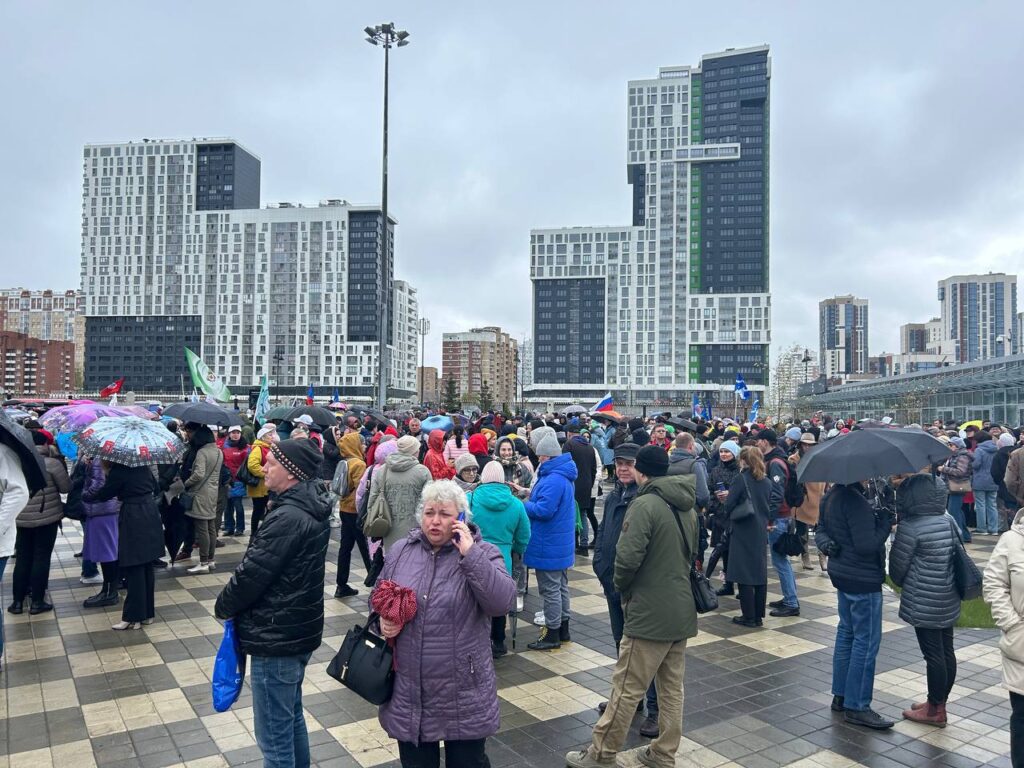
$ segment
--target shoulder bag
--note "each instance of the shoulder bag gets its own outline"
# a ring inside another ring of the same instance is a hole
[[[689,574],[691,589],[697,613],[705,613],[716,610],[719,605],[717,596],[705,574],[696,568],[691,560]],[[675,521],[681,536],[684,558],[685,560],[685,535],[678,512],[675,508],[670,506]]]
[[[741,521],[754,516],[756,512],[746,477],[741,471],[740,476],[744,485],[746,493],[745,499],[733,509],[729,516],[729,520],[734,522]]]
[[[370,538],[382,538],[390,532],[392,525],[391,510],[384,491],[384,484],[388,467],[384,465],[379,480],[379,492],[372,505],[368,505],[366,520],[363,526],[363,533]],[[368,483],[366,491],[367,498],[370,493],[370,484]]]
[[[240,466],[235,478],[245,485],[251,487],[255,487],[259,485],[262,479],[253,474],[248,467],[248,461],[251,450]],[[261,449],[261,458],[263,458],[262,453]]]
[[[369,703],[379,705],[386,703],[391,698],[394,681],[394,651],[383,637],[369,630],[370,625],[379,620],[379,615],[375,612],[369,615],[366,626],[355,625],[346,634],[341,647],[328,666],[327,674],[344,685]]]
[[[952,560],[954,581],[961,600],[970,600],[982,596],[982,584],[983,578],[982,574],[966,550],[955,522],[950,518],[949,523],[953,541],[954,555]]]
[[[972,492],[971,474],[968,474],[965,478],[959,479],[944,476],[949,494],[966,494]],[[956,457],[951,457],[944,466],[949,467],[955,465],[956,461]]]

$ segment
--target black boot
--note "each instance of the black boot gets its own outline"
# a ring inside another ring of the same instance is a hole
[[[41,601],[33,601],[31,602],[29,611],[30,615],[36,615],[53,610],[53,605],[43,600]]]
[[[18,615],[23,613],[23,600],[14,600],[8,608],[8,612],[12,614]]]
[[[541,628],[541,632],[539,637],[535,642],[531,643],[526,647],[531,650],[544,651],[558,649],[562,646],[559,637],[559,630],[550,628],[545,626]]]
[[[559,631],[559,640],[561,643],[570,642],[571,638],[569,630],[569,619],[563,619]]]
[[[84,601],[83,606],[86,608],[111,606],[119,604],[119,595],[112,583],[105,584],[100,592]]]

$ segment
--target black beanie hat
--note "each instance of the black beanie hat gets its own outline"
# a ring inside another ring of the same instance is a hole
[[[301,481],[305,481],[319,476],[322,462],[322,455],[314,443],[307,439],[287,439],[271,445],[271,452],[287,471]]]
[[[529,425],[531,429],[537,429],[545,426],[544,422],[540,419],[530,419]]]
[[[644,423],[642,419],[638,418],[632,418],[627,422],[627,426],[630,432],[634,432],[639,429],[644,429]]]
[[[667,474],[669,466],[669,460],[667,452],[660,447],[648,445],[643,447],[638,451],[635,463],[636,470],[641,473],[649,477],[661,477]]]
[[[761,430],[757,433],[757,440],[765,440],[774,445],[778,443],[778,437],[776,432],[769,428]]]

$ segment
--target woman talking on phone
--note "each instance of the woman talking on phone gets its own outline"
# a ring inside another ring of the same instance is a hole
[[[420,525],[392,547],[379,580],[389,580],[416,592],[415,618],[401,626],[381,617],[380,626],[384,638],[395,638],[395,670],[392,698],[378,710],[381,727],[398,742],[402,766],[439,765],[440,742],[444,740],[447,766],[489,766],[484,746],[487,737],[497,732],[500,718],[496,679],[491,652],[491,618],[507,614],[515,604],[516,589],[500,549],[483,540],[469,510],[465,494],[453,481],[430,481],[423,490],[417,515]]]

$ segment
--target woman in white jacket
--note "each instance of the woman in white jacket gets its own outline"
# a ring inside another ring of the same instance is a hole
[[[999,646],[1002,656],[1002,668],[1004,683],[1009,692],[1012,710],[1010,721],[1011,765],[1015,768],[1024,768],[1024,508],[1017,512],[1010,529],[1000,537],[984,571],[983,593],[985,601],[990,605],[993,619],[1001,631]]]
[[[29,489],[21,465],[21,461],[17,453],[6,445],[0,443],[0,580],[2,580],[8,559],[14,554],[16,535],[16,518],[25,507],[29,498]],[[4,645],[2,612],[0,615],[0,658],[2,658]]]

